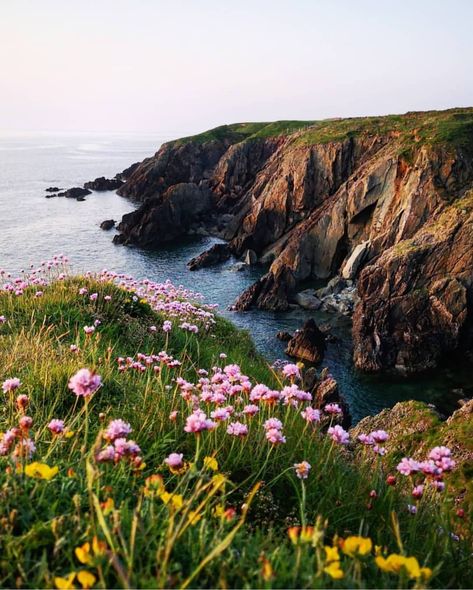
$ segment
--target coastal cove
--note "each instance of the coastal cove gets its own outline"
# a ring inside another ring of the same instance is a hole
[[[234,260],[192,273],[185,268],[188,261],[210,247],[217,240],[206,237],[180,240],[179,245],[165,245],[155,252],[112,244],[113,232],[104,232],[98,227],[103,220],[112,218],[119,221],[122,215],[136,208],[133,202],[112,192],[92,193],[83,203],[72,199],[45,199],[44,189],[49,186],[68,188],[102,175],[111,176],[129,165],[154,153],[164,138],[133,136],[44,136],[3,138],[0,142],[0,267],[14,273],[61,251],[70,257],[74,271],[107,269],[161,281],[169,280],[202,293],[208,303],[218,303],[220,313],[240,327],[249,331],[258,349],[270,362],[284,356],[284,345],[274,337],[278,331],[295,332],[308,317],[315,317],[317,323],[330,323],[336,340],[329,343],[322,366],[326,366],[335,378],[350,407],[354,422],[403,400],[416,399],[436,403],[443,409],[447,398],[454,402],[453,390],[465,388],[464,397],[471,395],[468,370],[451,366],[414,377],[364,375],[353,368],[349,321],[331,314],[294,309],[284,312],[253,310],[238,313],[229,311],[227,307],[265,271],[257,266],[236,273],[232,268]]]

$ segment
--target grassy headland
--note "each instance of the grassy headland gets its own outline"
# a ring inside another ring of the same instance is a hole
[[[401,475],[384,461],[382,433],[363,446],[362,459],[354,462],[347,435],[337,424],[338,408],[316,408],[316,402],[300,389],[299,368],[291,364],[285,371],[271,369],[255,350],[249,337],[194,299],[195,295],[173,287],[106,273],[96,276],[69,277],[63,268],[64,259],[57,258],[26,277],[11,281],[0,295],[0,380],[3,384],[0,447],[1,525],[0,587],[343,587],[467,587],[472,575],[470,516],[457,514],[450,482],[452,464],[430,476],[415,468],[409,476]]]

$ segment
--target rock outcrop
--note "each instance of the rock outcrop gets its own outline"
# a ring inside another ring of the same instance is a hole
[[[287,310],[303,280],[340,278],[349,281],[341,293],[328,294],[325,308],[349,315],[354,311],[354,359],[359,369],[417,371],[438,364],[448,353],[472,350],[473,344],[471,248],[471,210],[460,203],[473,183],[473,109],[455,109],[442,112],[414,113],[398,116],[313,122],[301,130],[291,131],[288,123],[235,125],[219,128],[200,135],[165,144],[157,154],[135,167],[118,193],[140,201],[139,209],[123,217],[116,241],[150,248],[187,234],[208,233],[227,239],[231,253],[239,259],[252,250],[251,259],[270,266],[266,274],[239,297],[234,307],[239,310],[253,308]],[[441,232],[436,230],[445,224],[444,214],[452,219]]]
[[[111,219],[107,219],[109,220],[105,220],[100,224],[100,228],[107,231],[111,229],[115,226],[115,220]]]
[[[313,319],[309,319],[303,326],[288,342],[286,352],[289,356],[313,363],[319,363],[323,358],[325,350],[325,335],[320,330]]]
[[[224,262],[231,257],[231,252],[227,244],[222,244],[215,244],[208,250],[196,257],[190,260],[186,267],[192,271],[211,266]]]
[[[90,190],[80,187],[73,187],[62,192],[59,192],[56,196],[60,197],[73,198],[79,200],[79,199],[83,200],[84,197],[92,193]]]
[[[99,177],[94,180],[84,183],[84,188],[87,189],[97,191],[112,191],[116,190],[121,187],[125,182],[121,179],[116,177],[112,179],[108,179],[104,177]]]

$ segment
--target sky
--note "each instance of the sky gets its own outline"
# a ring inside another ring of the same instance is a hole
[[[333,117],[383,114],[473,105],[473,0],[93,0],[0,0],[0,131],[158,133],[169,136],[188,135],[225,123],[290,119],[311,120]]]

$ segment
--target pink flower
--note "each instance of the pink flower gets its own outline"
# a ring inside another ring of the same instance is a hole
[[[284,376],[290,378],[300,379],[300,371],[299,367],[295,364],[288,363],[283,367],[282,371]]]
[[[198,409],[194,413],[187,417],[186,421],[186,425],[184,428],[185,431],[189,433],[198,433],[205,430],[210,430],[216,427],[216,423],[209,419],[203,411]]]
[[[412,491],[412,496],[417,499],[419,499],[422,497],[424,490],[424,486],[422,485],[418,485],[414,487]]]
[[[397,470],[402,474],[408,476],[413,473],[418,472],[420,468],[420,463],[410,458],[404,457],[401,461],[397,466]]]
[[[83,295],[87,294],[88,291],[87,288],[83,287],[79,289],[79,295]]]
[[[170,332],[172,328],[172,322],[168,320],[164,320],[162,328],[165,333],[166,333]]]
[[[2,389],[4,393],[9,393],[13,392],[18,389],[21,385],[21,383],[20,379],[15,377],[16,378],[10,378],[5,380],[2,385]]]
[[[27,416],[22,416],[19,421],[19,425],[22,430],[28,430],[32,427],[33,423],[33,419],[31,417]]]
[[[84,326],[84,332],[88,335],[89,335],[95,332],[95,327],[93,326]]]
[[[63,434],[64,430],[64,421],[59,419],[52,419],[48,425],[48,429],[55,435]]]
[[[444,491],[445,487],[445,483],[442,481],[433,480],[431,484],[436,490],[440,492]]]
[[[105,301],[108,302],[112,300],[112,297],[109,295],[105,295],[104,298]]]
[[[28,395],[24,394],[21,394],[17,396],[16,401],[17,408],[21,411],[25,411],[29,404],[29,399]]]
[[[327,404],[324,409],[325,412],[329,414],[336,415],[340,415],[342,414],[342,410],[338,404],[336,403],[330,403],[332,404]]]
[[[99,462],[110,462],[114,461],[115,457],[115,450],[114,446],[110,445],[109,445],[102,449],[96,456],[96,461]]]
[[[119,458],[127,456],[135,457],[141,452],[140,448],[135,441],[132,440],[128,441],[124,438],[118,438],[114,440],[114,446],[116,455]]]
[[[252,416],[259,412],[259,407],[253,404],[247,404],[243,409],[242,413],[248,415]]]
[[[91,294],[89,299],[91,300],[89,301],[96,301],[98,298],[98,293],[95,293]]]
[[[268,431],[273,429],[277,430],[281,430],[283,426],[281,421],[279,419],[275,418],[270,418],[264,422],[264,429]]]
[[[169,414],[169,420],[174,422],[177,418],[178,412],[176,409]]]
[[[301,461],[303,462],[294,464],[294,468],[296,472],[297,477],[300,479],[307,479],[311,468],[311,465],[306,461]]]
[[[77,345],[73,344],[71,344],[70,347],[70,351],[73,352],[79,352],[79,347]]]
[[[309,406],[304,410],[301,412],[301,416],[308,422],[310,423],[315,422],[320,422],[321,416],[320,411]]]
[[[230,414],[226,408],[217,408],[216,410],[211,412],[211,418],[217,421],[223,421],[227,420],[230,416]]]
[[[227,434],[239,437],[243,437],[247,435],[248,433],[248,427],[240,422],[236,421],[229,424],[227,428]]]
[[[91,396],[101,385],[101,377],[86,368],[82,368],[70,379],[68,386],[76,395],[86,398]]]
[[[165,464],[169,467],[175,469],[180,469],[183,465],[183,454],[181,453],[171,453],[164,461]]]
[[[124,438],[132,432],[132,429],[129,423],[127,423],[121,419],[115,419],[110,422],[107,428],[104,433],[104,437],[111,442],[119,438]]]
[[[0,324],[4,324],[6,321],[6,317],[4,315],[0,315]]]
[[[349,434],[339,425],[334,426],[328,429],[328,433],[331,437],[333,441],[339,444],[348,444],[349,440]]]
[[[377,443],[381,443],[386,442],[389,438],[389,436],[387,432],[383,430],[378,430],[377,431],[373,431],[370,435],[374,442]]]
[[[275,445],[282,444],[286,443],[286,437],[282,435],[281,431],[280,430],[275,428],[271,428],[266,430],[266,437],[267,439],[270,443]]]
[[[433,448],[430,452],[428,456],[428,458],[434,461],[439,461],[444,457],[449,457],[451,456],[451,452],[449,448],[444,446],[438,446]]]
[[[227,357],[227,355],[226,354],[222,352],[222,353],[219,354],[219,358],[222,359],[226,359]]]
[[[358,437],[359,442],[365,445],[373,445],[374,443],[374,441],[371,435],[362,433]]]
[[[407,507],[407,511],[408,509],[409,513],[414,515],[417,514],[417,507],[414,505],[408,504]]]
[[[157,327],[153,325],[149,327],[148,330],[151,333],[156,333],[157,331]]]

